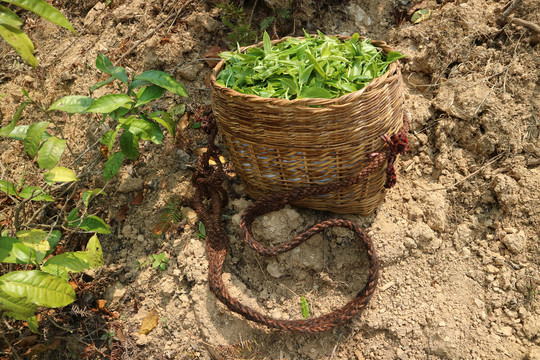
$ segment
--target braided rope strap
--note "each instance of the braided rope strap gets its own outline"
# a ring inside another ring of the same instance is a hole
[[[198,169],[193,176],[192,181],[195,186],[195,192],[192,198],[183,201],[195,210],[206,228],[206,247],[209,265],[208,275],[209,285],[216,297],[230,310],[243,316],[247,319],[280,330],[310,333],[328,331],[348,321],[364,309],[374,293],[378,279],[379,263],[372,240],[356,223],[341,219],[330,219],[317,223],[291,240],[270,248],[265,247],[253,237],[251,229],[255,219],[264,214],[282,209],[288,204],[308,196],[325,194],[357,183],[388,161],[387,176],[393,174],[393,163],[398,154],[407,151],[406,133],[408,130],[408,119],[407,114],[401,132],[389,138],[383,134],[382,138],[389,144],[386,152],[370,154],[371,162],[353,178],[325,185],[311,186],[273,194],[260,198],[246,209],[241,217],[240,226],[244,240],[253,249],[261,255],[274,256],[293,249],[314,235],[332,227],[344,227],[354,232],[357,241],[367,252],[369,263],[369,275],[365,286],[354,298],[342,307],[320,317],[304,320],[287,320],[271,318],[243,304],[229,293],[222,278],[224,264],[229,246],[229,239],[221,221],[221,214],[228,201],[227,193],[222,185],[224,178],[223,168],[217,155],[218,151],[215,141],[217,129],[213,122],[212,115],[208,115],[201,124],[209,134],[208,151],[199,157]],[[217,163],[216,167],[208,164],[211,156]],[[393,182],[388,177],[387,183]]]

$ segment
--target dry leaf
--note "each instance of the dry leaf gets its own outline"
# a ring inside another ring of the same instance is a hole
[[[33,345],[37,341],[38,337],[35,335],[29,335],[31,336],[26,336],[22,338],[17,342],[16,341],[15,345],[21,348],[23,347],[27,347]]]
[[[157,325],[159,320],[159,316],[156,310],[152,310],[144,319],[143,321],[140,329],[139,334],[143,334],[145,335],[147,334],[154,329]]]
[[[137,194],[131,202],[131,205],[137,205],[141,204],[144,198],[144,189]]]
[[[119,224],[120,223],[125,220],[127,213],[129,209],[129,205],[127,204],[125,204],[117,214],[116,216],[116,220]]]
[[[221,59],[220,60],[219,54],[224,51],[229,51],[226,49],[224,49],[219,46],[212,46],[209,50],[204,56],[205,62],[212,68],[213,68],[218,64]]]
[[[109,311],[106,307],[106,305],[107,301],[102,299],[98,300],[96,300],[96,304],[98,311],[105,313],[108,313]]]

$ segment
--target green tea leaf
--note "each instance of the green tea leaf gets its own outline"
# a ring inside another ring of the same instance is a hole
[[[50,246],[50,250],[46,252],[46,256],[48,256],[53,253],[60,240],[62,235],[60,231],[58,230],[53,230],[49,235],[47,240],[48,240]]]
[[[96,61],[96,68],[108,74],[126,84],[128,84],[128,80],[126,72],[124,68],[115,66],[112,63],[104,54],[98,54]]]
[[[138,118],[133,117],[123,125],[127,131],[139,137],[143,140],[149,140],[157,144],[161,143],[163,138],[163,134],[161,130],[158,125],[154,122],[146,119]]]
[[[61,12],[54,7],[43,0],[2,0],[4,1],[18,6],[22,8],[33,12],[47,20],[52,22],[56,24],[69,30],[75,34],[76,33],[73,27]]]
[[[386,61],[387,63],[391,63],[402,58],[408,57],[407,56],[396,51],[390,51],[386,56]]]
[[[40,229],[33,229],[29,230],[22,230],[16,233],[16,235],[19,241],[29,248],[37,252],[45,254],[50,249],[50,245],[47,239],[48,237],[48,232]]]
[[[28,324],[32,331],[37,332],[37,319],[35,315],[34,315],[38,307],[37,305],[30,302],[24,297],[17,296],[13,296],[7,293],[3,290],[4,284],[0,279],[0,312],[16,320],[27,321]]]
[[[308,319],[309,317],[309,308],[308,303],[305,297],[303,296],[301,296],[301,300],[300,304],[302,315],[305,319]]]
[[[24,187],[20,192],[18,196],[24,199],[30,199],[33,201],[54,201],[54,198],[42,191],[44,190],[39,187],[35,186]]]
[[[30,125],[18,125],[6,136],[8,137],[16,140],[23,141],[26,137],[27,132]],[[41,134],[43,135],[42,136],[41,141],[43,141],[51,137],[51,135],[46,131]]]
[[[182,84],[177,81],[168,74],[164,72],[156,70],[149,70],[135,77],[131,87],[135,87],[148,84],[148,83],[156,85],[182,97],[187,97],[188,95],[185,89]]]
[[[87,249],[86,253],[87,253],[88,262],[91,268],[95,269],[101,267],[103,264],[103,257],[102,248],[98,238],[95,233],[90,239],[87,245]]]
[[[0,290],[10,296],[16,298],[22,298],[32,304],[52,308],[65,306],[71,303],[75,300],[75,292],[69,283],[63,279],[41,271],[35,270],[27,271],[13,271],[0,277]]]
[[[96,188],[96,189],[84,191],[82,195],[82,199],[83,203],[86,207],[88,207],[90,200],[94,197],[98,195],[102,195],[107,196],[107,193],[105,192],[100,188]]]
[[[8,136],[12,131],[14,129],[22,114],[22,112],[27,105],[31,103],[30,101],[24,101],[19,107],[13,117],[12,121],[7,126],[0,129],[0,136]]]
[[[307,87],[303,89],[299,97],[300,98],[324,98],[329,99],[334,97],[329,91],[319,87],[311,86],[313,87]]]
[[[161,87],[156,85],[154,85],[147,87],[143,87],[142,93],[137,95],[137,102],[134,107],[139,107],[148,103],[149,102],[159,98],[163,95],[165,89]]]
[[[17,195],[17,193],[14,184],[8,181],[4,180],[0,180],[0,191],[1,191],[9,195]]]
[[[101,140],[100,138],[100,143],[107,146],[110,149],[108,150],[112,149],[120,128],[119,128],[115,130],[111,130],[102,135]]]
[[[117,173],[121,166],[125,156],[122,152],[116,152],[110,156],[109,157],[104,166],[104,170],[103,171],[105,180],[110,180]]]
[[[92,93],[96,90],[112,82],[116,79],[116,78],[112,76],[107,79],[103,81],[101,81],[93,85],[90,90],[90,93]]]
[[[48,122],[38,122],[30,125],[27,131],[26,136],[24,140],[24,150],[32,159],[36,155],[39,145],[42,140],[43,134],[50,123]]]
[[[3,24],[0,24],[0,35],[7,43],[13,47],[20,56],[34,68],[38,65],[38,60],[33,56],[34,50],[34,46],[32,42],[28,36],[21,30],[17,27],[15,27]]]
[[[90,97],[77,95],[70,95],[62,98],[58,100],[49,107],[47,111],[56,110],[64,111],[70,113],[86,113],[88,108],[94,101],[94,99]]]
[[[120,138],[120,144],[122,153],[126,155],[129,159],[134,160],[138,159],[140,154],[137,148],[138,146],[138,136],[135,135],[128,131],[125,131]]]
[[[269,35],[265,30],[263,37],[263,41],[264,51],[266,55],[270,54],[272,51],[272,43]]]
[[[0,262],[7,263],[17,263],[17,258],[13,250],[14,244],[20,243],[20,240],[12,237],[2,236],[0,239]],[[26,263],[21,261],[19,263]]]
[[[94,215],[83,218],[81,222],[80,219],[73,222],[68,225],[74,227],[78,227],[83,230],[91,232],[96,232],[102,234],[110,234],[110,230],[108,225],[100,218]]]
[[[18,28],[24,24],[17,14],[8,8],[1,5],[0,6],[0,24],[7,25],[13,27]]]
[[[107,114],[133,101],[128,95],[122,94],[107,94],[95,100],[86,110],[86,112],[95,113]]]
[[[79,252],[68,252],[60,254],[50,258],[45,262],[41,268],[41,270],[48,273],[53,275],[60,276],[66,280],[70,279],[69,278],[69,272],[74,273],[80,272],[90,268],[88,260],[87,252],[77,251]]]
[[[174,139],[176,132],[175,134],[176,128],[176,124],[173,118],[169,114],[169,113],[162,111],[151,113],[150,118],[163,126],[164,126]]]
[[[49,138],[42,144],[37,152],[37,162],[40,168],[45,169],[51,169],[57,165],[61,157],[66,146],[66,140],[60,139],[56,137]]]
[[[77,181],[75,173],[70,169],[63,167],[56,167],[47,172],[44,175],[44,179],[47,183],[60,182],[68,182]]]

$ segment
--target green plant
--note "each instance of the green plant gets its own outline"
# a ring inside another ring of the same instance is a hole
[[[17,51],[21,57],[33,67],[37,67],[38,61],[34,56],[34,45],[30,39],[21,29],[23,23],[19,16],[12,10],[7,7],[0,5],[0,36]],[[2,0],[2,1],[19,7],[31,11],[47,20],[52,22],[71,31],[75,34],[75,30],[62,13],[44,0]]]
[[[162,271],[164,271],[167,269],[167,265],[170,258],[166,257],[166,253],[164,252],[160,254],[152,254],[151,257],[152,261],[153,259],[152,268],[156,268]]]
[[[66,306],[75,300],[75,293],[69,282],[69,273],[77,273],[86,269],[99,268],[103,263],[102,249],[96,234],[93,235],[88,242],[86,251],[67,252],[51,257],[61,237],[61,232],[57,230],[47,232],[39,229],[17,231],[16,237],[0,236],[0,262],[11,264],[19,264],[36,269],[13,271],[0,276],[0,312],[15,319],[26,321],[33,332],[37,332],[38,322],[35,313],[39,306],[54,308]]]
[[[385,55],[367,39],[361,41],[358,34],[354,34],[348,41],[341,41],[335,37],[326,36],[320,32],[315,37],[305,33],[305,39],[291,38],[273,45],[266,31],[263,37],[263,47],[255,47],[243,52],[238,48],[236,52],[224,52],[219,55],[226,60],[226,66],[217,76],[217,83],[243,93],[267,97],[290,99],[303,98],[334,98],[361,89],[373,79],[385,73],[392,62],[404,57],[400,52],[392,51]]]
[[[302,315],[305,319],[308,319],[309,317],[309,306],[307,301],[305,297],[303,296],[301,296],[300,306]]]
[[[143,269],[151,265],[153,269],[158,269],[164,272],[167,268],[168,263],[170,259],[171,258],[167,257],[165,252],[164,252],[160,254],[153,254],[147,259],[141,260],[137,260],[135,265],[135,269],[138,270]]]
[[[289,9],[286,9],[278,8],[273,10],[273,15],[267,17],[262,20],[260,26],[260,31],[262,32],[268,29],[269,26],[276,21],[281,21],[290,20],[291,18],[291,13]]]
[[[257,41],[258,35],[257,31],[253,30],[249,21],[241,5],[236,5],[231,2],[225,2],[216,6],[221,10],[221,20],[231,31],[227,37],[227,44],[231,50],[232,49],[236,48],[237,44],[243,45],[247,45]]]
[[[123,91],[119,93],[106,94],[96,99],[87,96],[71,95],[63,97],[50,106],[48,111],[57,110],[63,111],[69,114],[101,114],[103,123],[109,119],[112,129],[103,134],[100,141],[106,148],[109,154],[103,170],[104,178],[108,181],[118,172],[125,158],[136,160],[140,154],[138,148],[139,140],[148,140],[156,144],[160,144],[164,136],[161,124],[174,138],[175,134],[175,120],[166,111],[159,111],[149,112],[144,105],[163,96],[165,90],[183,97],[188,96],[183,86],[168,74],[157,70],[150,70],[128,79],[125,68],[114,66],[105,55],[99,54],[96,63],[96,68],[111,76],[106,80],[98,83],[91,88],[91,92],[114,81],[119,81],[118,88]],[[112,152],[118,138],[120,147],[118,151]]]
[[[107,344],[109,348],[112,346],[112,342],[115,341],[119,341],[114,331],[111,330],[104,333],[101,337],[102,340],[106,340]]]
[[[204,240],[206,239],[206,230],[203,222],[201,221],[199,221],[199,229],[198,238]]]

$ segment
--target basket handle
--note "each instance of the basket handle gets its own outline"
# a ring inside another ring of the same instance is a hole
[[[231,310],[243,316],[247,319],[280,330],[308,333],[328,331],[348,321],[364,309],[374,293],[378,279],[379,263],[372,240],[355,222],[341,219],[331,219],[317,223],[291,240],[270,248],[265,247],[253,237],[251,227],[256,218],[269,212],[280,210],[288,204],[308,196],[324,194],[359,182],[388,160],[388,169],[393,169],[393,161],[398,154],[407,150],[406,134],[408,127],[408,117],[405,113],[405,120],[401,132],[389,138],[384,138],[389,144],[388,151],[371,155],[371,162],[354,177],[350,179],[324,185],[316,185],[268,195],[257,200],[246,209],[241,217],[240,226],[245,242],[261,255],[274,256],[295,248],[314,235],[332,227],[342,227],[350,229],[355,233],[357,242],[363,246],[367,253],[369,262],[369,274],[366,284],[356,297],[341,308],[316,318],[304,320],[290,320],[276,319],[263,314],[243,304],[229,293],[222,279],[223,268],[229,245],[228,236],[221,223],[221,214],[227,202],[227,193],[222,186],[223,178],[223,171],[214,141],[217,131],[211,115],[207,116],[202,123],[209,134],[209,144],[208,151],[200,156],[198,167],[192,179],[195,186],[195,192],[192,198],[183,200],[195,210],[205,225],[207,237],[206,244],[209,265],[208,274],[209,286],[218,299]],[[212,167],[207,163],[211,156],[217,160],[217,166]],[[208,206],[203,203],[203,199],[209,199]]]

